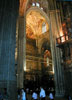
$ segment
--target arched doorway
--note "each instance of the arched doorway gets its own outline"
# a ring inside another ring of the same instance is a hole
[[[26,35],[28,35],[27,37],[31,37],[31,40],[33,37],[33,45],[35,42],[36,46],[38,46],[36,50],[37,50],[40,55],[41,51],[41,47],[43,42],[42,43],[41,37],[43,35],[44,36],[47,38],[48,37],[49,37],[50,40],[49,40],[51,48],[52,58],[52,64],[55,72],[54,76],[55,74],[55,78],[56,90],[57,94],[55,95],[59,95],[60,91],[60,84],[58,84],[59,82],[57,81],[60,81],[56,79],[60,78],[62,81],[62,77],[58,70],[62,71],[61,66],[62,68],[60,61],[59,64],[59,68],[58,65],[58,61],[60,60],[60,56],[59,56],[58,60],[56,56],[57,54],[57,50],[55,40],[56,42],[56,35],[58,32],[57,28],[56,19],[57,15],[55,18],[55,15],[57,12],[53,10],[53,12],[51,9],[51,12],[49,11],[48,6],[48,2],[47,0],[44,2],[42,2],[44,0],[41,0],[39,5],[39,2],[36,0],[37,1],[33,0],[31,1],[29,1],[29,6],[28,4],[27,9],[24,10],[27,11],[22,14],[25,16],[20,16],[20,22],[21,20],[20,25],[21,25],[19,29],[22,28],[23,31],[20,31],[19,37],[20,39],[19,44],[20,42],[20,51],[19,55],[20,53],[20,57],[19,61],[20,59],[19,70],[19,76],[18,74],[19,78],[18,77],[20,85],[22,88],[23,86],[23,81],[24,79],[23,74],[25,74],[24,71],[25,71],[24,68],[26,69],[26,47],[25,47],[26,45]],[[32,25],[28,25],[26,26],[26,16],[27,14],[29,15],[34,14],[36,13],[40,13],[37,15],[39,15],[43,16],[39,18],[44,18],[46,19],[46,22],[44,20],[44,23],[40,24],[43,26],[41,26],[42,28],[42,32],[43,32],[42,35],[40,33],[39,35],[41,35],[41,36],[39,36],[36,34],[35,33],[39,30],[36,30],[36,32]],[[49,28],[48,33],[50,34],[46,35],[48,34],[43,34],[44,33],[46,33],[46,23],[47,21],[48,26],[49,24]],[[26,34],[26,28],[27,27],[28,30],[30,30],[28,34]],[[43,5],[41,6],[42,3],[45,5],[43,7]],[[49,14],[51,16],[48,16],[48,12]],[[48,57],[47,59],[47,64],[48,62]],[[61,84],[63,85],[63,80]],[[35,39],[34,41],[34,36],[35,35]],[[22,84],[20,83],[22,80]],[[49,35],[51,36],[49,36],[47,35]],[[62,95],[61,93],[60,95]],[[28,40],[29,42],[29,39]],[[34,48],[33,49],[34,51]],[[59,50],[58,51],[59,53]]]
[[[40,85],[43,79],[42,80],[43,76],[46,75],[46,80],[45,84],[47,81],[48,80],[50,80],[47,74],[49,74],[50,70],[49,72],[45,71],[45,70],[48,70],[49,67],[47,69],[47,65],[48,66],[50,66],[48,61],[49,60],[47,55],[47,57],[44,56],[46,56],[48,52],[46,52],[46,50],[49,50],[46,48],[49,48],[50,51],[50,40],[49,33],[50,35],[49,30],[49,22],[48,22],[49,20],[47,16],[44,11],[39,8],[35,7],[32,7],[27,11],[26,16],[26,69],[24,71],[24,85],[27,89],[27,87],[31,88],[30,84],[31,84],[33,89],[33,85],[39,87],[40,87]],[[53,70],[51,68],[51,72],[52,74],[49,76],[53,75]],[[44,49],[43,54],[42,51],[39,49],[42,49],[43,47]],[[44,72],[45,74],[43,75],[42,76],[42,71],[44,71],[46,72]],[[50,63],[51,65],[52,68],[52,59]],[[42,69],[42,65],[44,65],[44,69]],[[49,52],[50,54],[51,52],[51,51]],[[52,56],[50,55],[49,55],[50,57]],[[45,85],[44,83],[43,85]],[[48,41],[45,41],[46,40]]]
[[[49,19],[46,13],[45,13],[42,8],[38,6],[39,4],[35,6],[33,5],[33,3],[32,3],[32,7],[27,10],[25,17],[26,16],[26,27],[25,28],[26,29],[26,66],[23,68],[24,69],[24,79],[27,80],[29,79],[30,80],[30,79],[33,79],[34,82],[36,80],[36,76],[35,75],[37,75],[38,73],[40,73],[40,75],[38,75],[41,78],[41,71],[40,70],[43,68],[41,67],[41,62],[44,63],[43,65],[45,65],[45,61],[46,59],[44,59],[44,56],[42,56],[42,51],[40,52],[40,49],[41,47],[40,47],[42,45],[42,43],[43,42],[42,39],[44,39],[47,38],[47,40],[50,42],[50,36],[49,35],[50,33],[49,33]],[[23,35],[20,34],[20,36],[18,36],[22,38]],[[47,57],[47,64],[48,64],[48,57]],[[23,51],[21,51],[21,56],[22,56],[22,53]],[[21,64],[22,62],[18,65],[21,66]],[[39,72],[35,73],[36,71],[39,71]],[[21,22],[23,18],[21,18]],[[29,75],[29,74],[33,74],[33,75]],[[23,58],[22,58],[22,61],[23,61]],[[35,73],[35,75],[33,73]],[[49,43],[50,46],[50,43]],[[25,58],[24,61],[25,61]],[[25,24],[24,22],[23,22]],[[29,49],[27,50],[27,49]],[[28,73],[28,75],[27,74]],[[26,77],[26,76],[28,76]],[[22,30],[22,29],[21,29]],[[24,31],[25,32],[25,31]],[[23,41],[22,41],[23,42]],[[25,45],[25,44],[24,45]],[[20,49],[21,50],[21,49]],[[24,49],[25,50],[25,49]],[[45,52],[45,51],[44,51]],[[25,68],[26,67],[26,68]],[[34,71],[35,71],[35,72]],[[20,73],[21,73],[21,72]],[[23,72],[22,73],[23,73]],[[21,77],[22,78],[22,77]],[[23,80],[23,79],[22,79]],[[24,82],[25,83],[25,82]],[[27,82],[26,83],[27,83]]]

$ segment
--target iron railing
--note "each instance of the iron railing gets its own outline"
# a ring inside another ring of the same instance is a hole
[[[64,35],[57,38],[56,39],[56,45],[62,44],[69,41],[70,40],[72,40],[72,35],[71,34],[67,35],[69,34],[64,34]]]

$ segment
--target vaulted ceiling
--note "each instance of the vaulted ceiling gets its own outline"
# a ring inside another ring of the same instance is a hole
[[[28,0],[20,0],[20,4],[19,11],[20,15],[23,16],[26,6],[26,4]]]
[[[35,10],[31,11],[26,15],[26,33],[29,38],[33,38],[34,39],[41,35],[42,33],[42,24],[45,23],[46,25],[46,29],[48,32],[49,27],[46,20],[40,13],[41,12],[33,11]],[[20,0],[20,7],[19,8],[20,16],[23,16],[24,15],[24,11],[25,11],[28,0]],[[37,1],[39,0],[29,0],[29,5],[27,6],[31,5],[32,7],[32,2],[39,2],[40,6],[43,6],[43,3],[45,8],[46,6],[44,5],[47,5],[47,2],[43,2],[43,0]],[[45,1],[46,1],[47,0],[45,0]]]
[[[31,7],[32,7],[32,3],[39,3],[41,9],[42,7],[45,12],[48,11],[48,1],[46,0],[20,0],[20,4],[19,11],[21,16],[23,16],[25,11],[25,9],[27,9]],[[28,5],[27,6],[27,4],[28,4]]]
[[[36,38],[41,35],[42,35],[42,26],[44,22],[46,25],[46,29],[48,32],[49,28],[48,24],[46,20],[40,13],[41,12],[33,11],[35,10],[31,11],[27,14],[26,19],[26,26],[27,26],[26,30],[27,36],[32,38]]]

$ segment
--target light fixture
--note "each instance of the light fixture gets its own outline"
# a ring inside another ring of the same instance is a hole
[[[35,4],[37,5],[35,6],[40,7],[40,4],[38,3]]]
[[[35,3],[33,1],[32,6],[35,6]]]
[[[43,8],[41,6],[41,10],[43,10]]]

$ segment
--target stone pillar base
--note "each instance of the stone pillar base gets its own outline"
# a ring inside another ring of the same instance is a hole
[[[65,93],[57,93],[56,92],[55,97],[59,98],[57,97],[61,98],[65,96]]]
[[[7,81],[9,80],[5,81],[0,80],[0,92],[4,93],[2,92],[4,92],[4,88],[7,88],[7,92],[9,97],[8,96],[8,100],[17,100],[17,90],[16,81],[9,81],[11,80]]]

